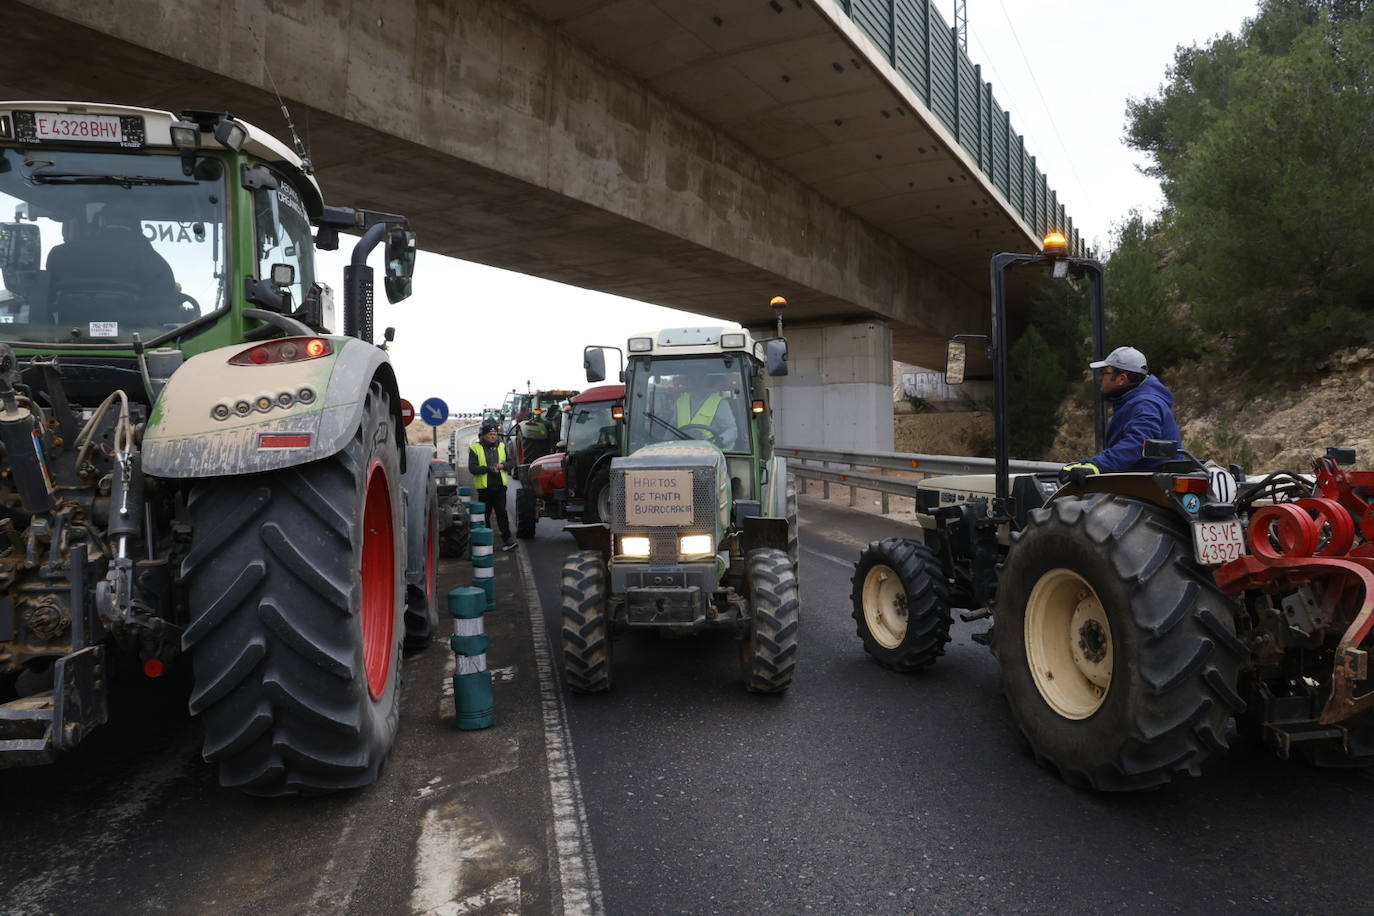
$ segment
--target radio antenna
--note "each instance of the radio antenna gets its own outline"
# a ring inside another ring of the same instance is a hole
[[[263,66],[273,90],[291,136],[294,148],[301,160],[303,171],[308,175],[312,175],[315,170],[307,149],[299,135],[286,105],[279,91],[266,60],[265,51],[262,58]]]

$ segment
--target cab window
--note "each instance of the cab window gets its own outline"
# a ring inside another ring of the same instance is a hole
[[[299,306],[313,282],[313,237],[307,213],[297,191],[281,174],[273,172],[278,180],[277,188],[260,188],[254,191],[254,214],[259,280],[270,279],[273,264],[288,264],[294,269],[295,279],[288,288],[295,306]]]

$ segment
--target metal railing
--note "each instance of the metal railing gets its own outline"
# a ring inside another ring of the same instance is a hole
[[[991,84],[983,79],[982,66],[972,63],[960,41],[958,29],[949,25],[931,0],[838,0],[841,8],[954,137],[998,191],[1035,232],[1042,235],[1053,229],[1067,233],[1073,254],[1087,256],[1087,247],[1025,143],[1025,138],[1012,127],[1010,115],[994,98]]]
[[[821,482],[823,498],[829,499],[831,484],[849,487],[849,506],[856,506],[856,492],[861,489],[880,493],[881,514],[891,512],[890,497],[897,496],[917,500],[919,481],[929,477],[963,474],[990,474],[994,472],[995,460],[990,458],[886,452],[867,453],[776,445],[775,452],[787,458],[789,471],[798,479],[800,493],[807,493],[808,480]],[[1060,463],[1038,461],[1014,460],[1008,465],[1011,473],[1055,472],[1062,468]],[[904,471],[919,474],[919,478],[887,476],[889,471]],[[855,468],[876,469],[877,474]]]

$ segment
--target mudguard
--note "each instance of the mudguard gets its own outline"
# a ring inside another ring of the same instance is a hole
[[[762,500],[762,516],[786,519],[787,466],[785,457],[776,454],[766,462],[766,478]]]
[[[372,345],[350,337],[330,336],[333,354],[315,359],[260,365],[229,365],[229,359],[252,346],[243,343],[198,354],[185,362],[169,379],[152,410],[142,441],[143,470],[149,475],[170,478],[242,475],[304,464],[339,452],[354,434],[361,420],[365,395],[375,378],[389,391],[398,442],[404,442],[395,377],[386,353]],[[265,411],[256,405],[264,396],[273,402]],[[241,401],[251,406],[247,414],[234,409]],[[216,407],[228,408],[228,417],[218,419]],[[307,403],[299,396],[304,389],[312,393]],[[291,403],[283,407],[281,396],[292,395]],[[284,436],[288,439],[263,440],[265,436]]]

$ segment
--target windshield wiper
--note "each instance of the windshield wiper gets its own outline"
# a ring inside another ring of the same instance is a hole
[[[62,184],[119,185],[126,188],[134,186],[194,186],[199,183],[193,180],[179,179],[153,176],[102,174],[74,173],[34,172],[29,177],[30,181],[39,184]]]
[[[646,412],[646,416],[664,426],[679,438],[685,440],[689,440],[693,438],[682,430],[658,416],[652,412]]]

